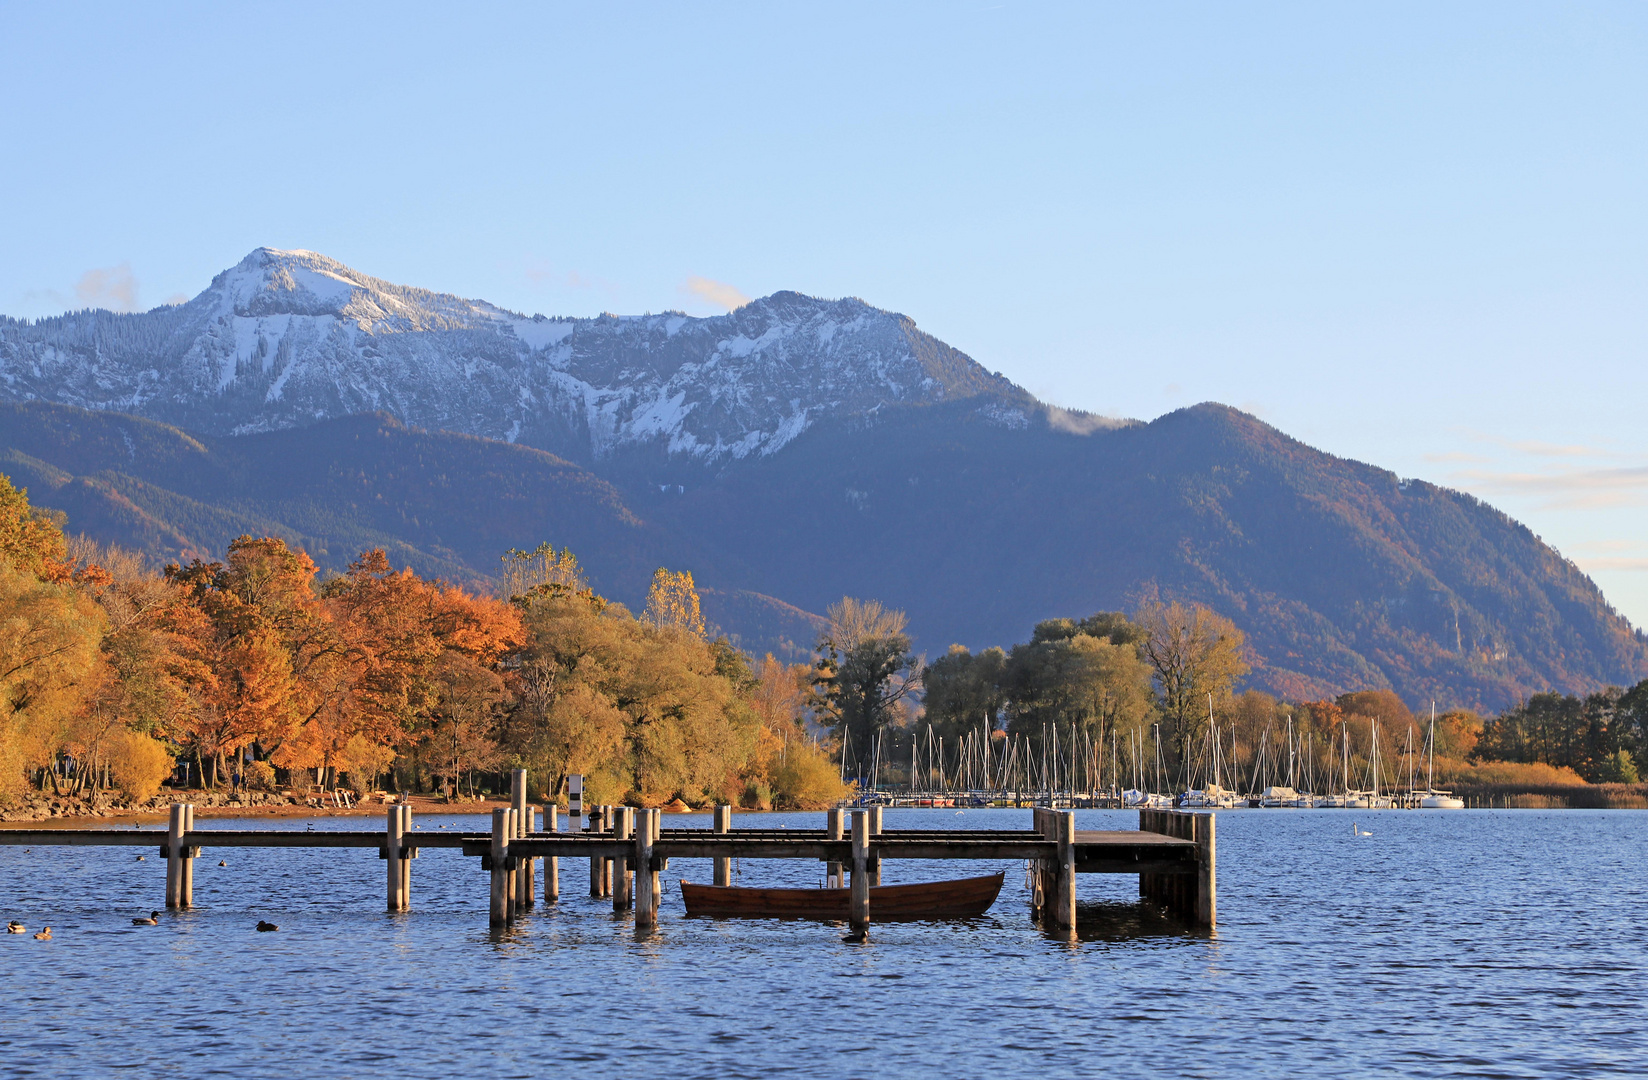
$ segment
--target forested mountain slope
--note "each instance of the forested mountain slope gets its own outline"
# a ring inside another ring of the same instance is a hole
[[[377,415],[239,437],[197,436],[152,421],[41,404],[0,406],[0,469],[30,488],[35,503],[67,511],[71,528],[144,548],[163,558],[217,554],[239,532],[280,534],[307,547],[323,567],[340,570],[363,547],[384,546],[396,562],[465,581],[494,575],[501,551],[547,540],[576,551],[599,590],[636,605],[655,566],[692,570],[705,590],[706,613],[748,647],[793,656],[810,644],[820,610],[842,595],[872,596],[907,610],[920,646],[936,653],[955,641],[977,647],[1023,640],[1038,619],[1128,607],[1150,591],[1209,603],[1247,631],[1258,662],[1250,683],[1299,698],[1389,685],[1411,702],[1498,708],[1536,690],[1580,691],[1648,677],[1648,647],[1579,570],[1507,516],[1467,496],[1318,452],[1235,410],[1206,404],[1145,423],[1077,434],[1042,410],[1002,411],[969,401],[899,407],[816,425],[786,446],[668,486],[612,479],[539,450],[461,435],[422,432]]]

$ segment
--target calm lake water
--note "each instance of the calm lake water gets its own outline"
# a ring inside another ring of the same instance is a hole
[[[1022,864],[1009,864],[1008,883],[989,917],[967,923],[876,925],[869,945],[844,944],[840,926],[685,919],[674,880],[709,880],[707,861],[672,861],[657,932],[644,935],[587,894],[587,862],[563,861],[563,901],[496,935],[487,928],[488,876],[455,851],[427,850],[413,865],[413,912],[383,913],[383,865],[371,851],[205,850],[196,865],[195,910],[138,928],[129,921],[163,902],[165,862],[143,848],[0,849],[0,917],[54,926],[54,942],[0,934],[0,1073],[10,1076],[184,1075],[378,1077],[618,1075],[614,1065],[647,1077],[1098,1075],[1165,1076],[1595,1076],[1648,1073],[1646,812],[1519,811],[1405,812],[1244,810],[1219,813],[1219,928],[1213,936],[1172,923],[1139,903],[1133,876],[1081,876],[1081,941],[1047,938],[1028,919]],[[1029,827],[1030,811],[889,811],[886,827]],[[820,864],[744,861],[741,882],[818,884]],[[887,863],[884,883],[983,873],[983,863]],[[1077,812],[1078,828],[1136,828],[1136,813]],[[821,827],[823,814],[760,815],[762,826]],[[422,816],[417,824],[484,831],[483,818]],[[315,828],[362,828],[363,820],[316,819]],[[705,817],[667,817],[665,825],[708,824]],[[279,933],[255,933],[258,918],[279,923]],[[200,828],[255,826],[200,818]],[[1353,818],[1373,836],[1352,837]]]

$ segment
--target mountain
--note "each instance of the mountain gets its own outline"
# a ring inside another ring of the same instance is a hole
[[[938,402],[978,396],[1003,405],[1030,403],[1029,395],[898,316],[853,299],[829,301],[780,292],[713,319],[675,314],[587,319],[526,317],[486,303],[387,283],[312,252],[259,248],[187,303],[134,314],[87,311],[30,322],[0,319],[0,400],[53,402],[154,418],[205,435],[268,432],[366,412],[386,411],[409,424],[535,446],[581,462],[637,456],[650,463],[672,458],[707,464],[775,453],[819,419],[865,413],[888,403]]]
[[[423,572],[474,583],[492,578],[502,550],[549,541],[577,552],[598,589],[636,607],[657,565],[694,571],[709,616],[749,649],[799,657],[815,637],[823,608],[843,595],[872,596],[908,611],[920,648],[1024,641],[1036,620],[1131,607],[1147,594],[1201,601],[1231,617],[1247,633],[1256,661],[1249,683],[1294,698],[1389,686],[1411,703],[1498,708],[1538,690],[1580,692],[1648,677],[1648,644],[1574,565],[1506,515],[1468,496],[1319,452],[1238,411],[1210,403],[1142,423],[1071,414],[1045,405],[899,317],[862,304],[779,293],[720,318],[529,319],[486,304],[383,283],[311,253],[256,251],[191,302],[134,316],[90,311],[31,323],[0,322],[0,467],[79,529],[169,558],[216,555],[241,531],[285,536],[333,572],[373,545]]]

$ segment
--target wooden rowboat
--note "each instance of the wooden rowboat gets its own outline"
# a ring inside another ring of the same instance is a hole
[[[849,919],[850,888],[767,888],[700,885],[681,880],[681,892],[689,916],[790,918],[845,921]],[[984,914],[996,900],[1004,880],[1004,872],[980,877],[903,885],[870,887],[870,920],[879,922],[972,917]]]

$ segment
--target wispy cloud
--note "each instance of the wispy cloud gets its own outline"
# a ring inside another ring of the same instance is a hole
[[[748,304],[751,298],[735,287],[729,284],[697,276],[690,276],[680,287],[680,291],[730,312]]]
[[[1602,557],[1600,558],[1585,558],[1576,560],[1577,565],[1586,572],[1603,571],[1625,571],[1648,572],[1648,557],[1637,558],[1629,557]]]
[[[1487,470],[1466,470],[1455,475],[1458,480],[1471,489],[1503,494],[1547,497],[1551,508],[1582,509],[1642,504],[1648,492],[1648,466],[1637,465],[1628,467],[1554,470],[1539,472],[1499,472]]]
[[[1423,455],[1423,459],[1428,462],[1443,464],[1451,463],[1468,464],[1488,464],[1493,460],[1485,456],[1456,451],[1451,452],[1429,453]]]
[[[118,311],[136,311],[139,284],[132,273],[129,263],[124,262],[114,267],[90,269],[84,273],[75,287],[76,298],[84,305],[90,307],[103,307]]]

